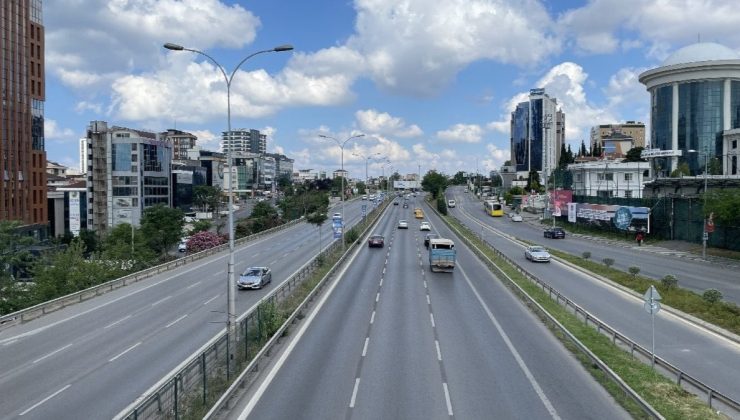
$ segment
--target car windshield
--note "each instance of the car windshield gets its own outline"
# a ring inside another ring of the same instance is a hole
[[[383,236],[379,235],[375,235],[371,236],[371,239],[376,240],[384,239],[383,238]]]
[[[530,252],[546,252],[546,251],[543,247],[537,246],[535,246],[530,248]]]
[[[243,274],[243,276],[260,276],[262,271],[261,269],[249,268],[251,269],[247,269]]]

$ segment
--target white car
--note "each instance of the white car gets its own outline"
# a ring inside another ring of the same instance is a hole
[[[337,212],[333,214],[332,219],[340,219],[342,218],[342,214]]]
[[[522,222],[523,220],[522,216],[518,214],[515,213],[511,215],[511,218],[512,222]]]
[[[431,226],[429,222],[423,221],[425,222],[421,222],[420,227],[420,231],[431,231]]]
[[[399,220],[398,225],[398,229],[408,229],[408,222],[405,220]]]
[[[456,204],[455,200],[448,200],[448,207],[453,208],[457,205]]]
[[[525,250],[525,258],[531,261],[536,262],[550,262],[551,257],[548,251],[544,247],[535,245],[533,246],[528,246]]]
[[[186,252],[187,250],[187,242],[185,239],[178,244],[178,252]]]

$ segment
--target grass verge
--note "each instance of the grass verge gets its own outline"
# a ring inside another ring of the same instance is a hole
[[[653,369],[617,346],[607,337],[586,324],[552,299],[534,283],[527,279],[512,266],[495,254],[488,244],[483,242],[472,232],[452,217],[443,218],[457,233],[470,241],[484,253],[492,262],[607,365],[641,396],[667,419],[724,419],[699,399]],[[600,384],[635,418],[644,418],[645,414],[640,409],[628,396],[584,355],[555,327],[548,325],[555,335],[576,357]],[[537,314],[543,319],[543,314]]]
[[[640,275],[633,275],[597,262],[553,249],[548,249],[551,254],[596,274],[600,275],[630,289],[642,294],[652,285],[656,287],[663,298],[662,303],[737,334],[740,334],[740,306],[730,302],[722,302],[710,303],[704,300],[702,296],[689,290],[674,286],[667,286],[662,283]]]

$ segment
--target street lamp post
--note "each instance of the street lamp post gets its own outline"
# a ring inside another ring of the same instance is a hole
[[[381,155],[380,151],[366,156],[360,153],[353,153],[354,156],[357,156],[362,158],[365,159],[365,170],[366,174],[365,183],[366,188],[369,193],[369,187],[368,166],[369,160],[377,158],[375,157]]]
[[[227,272],[227,334],[229,345],[229,360],[233,360],[236,348],[234,341],[236,336],[235,331],[235,317],[236,319],[235,298],[236,288],[234,270],[234,246],[233,187],[232,156],[232,146],[230,143],[227,152],[227,169],[229,176],[229,180],[227,188],[228,200],[228,208],[229,256]],[[258,51],[251,54],[246,57],[239,62],[229,76],[222,65],[218,63],[215,59],[206,53],[197,49],[187,48],[177,44],[171,43],[165,43],[164,48],[175,51],[187,51],[196,53],[206,57],[220,70],[225,80],[227,91],[227,132],[230,137],[231,133],[230,87],[237,70],[249,59],[259,54],[271,52],[280,52],[293,50],[293,46],[289,45],[281,45],[270,49]]]
[[[340,148],[341,154],[341,171],[342,175],[341,182],[341,189],[340,193],[341,207],[342,220],[341,235],[342,249],[344,252],[345,246],[344,233],[344,223],[345,219],[344,214],[344,197],[345,193],[344,182],[345,174],[343,166],[343,156],[344,148],[347,142],[353,139],[363,137],[366,135],[362,134],[352,136],[342,141],[330,136],[319,134],[318,136],[322,138],[334,140]]]
[[[706,209],[707,189],[708,185],[707,183],[708,161],[708,152],[705,151],[704,156],[704,161],[705,161],[703,177],[704,178],[703,201],[703,209],[706,214]],[[703,220],[702,239],[702,259],[706,260],[706,253],[709,231],[708,233],[707,228],[708,218],[705,216]],[[698,150],[691,149],[686,152],[691,153],[698,153]]]

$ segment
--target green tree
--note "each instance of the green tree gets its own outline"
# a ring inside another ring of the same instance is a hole
[[[36,299],[40,302],[45,301],[94,286],[124,275],[128,264],[123,261],[110,261],[98,258],[94,259],[86,259],[84,255],[85,245],[79,240],[75,240],[64,250],[46,253],[40,257],[34,267],[34,280],[36,284],[34,291]]]
[[[578,156],[583,157],[583,156],[587,156],[588,154],[584,140],[582,140]]]
[[[569,164],[571,164],[575,162],[575,157],[571,148],[570,144],[568,144],[567,151],[567,156],[568,156],[567,160]]]
[[[141,222],[141,232],[148,240],[148,244],[150,249],[163,258],[166,254],[167,250],[179,242],[183,234],[183,213],[181,210],[168,207],[162,204],[158,204],[144,210]]]
[[[337,176],[332,180],[331,189],[334,192],[336,192],[336,195],[339,196],[342,189],[342,183],[343,177],[339,176]],[[349,185],[347,181],[348,180],[344,180],[344,186],[345,190],[347,189]],[[345,198],[347,198],[346,196],[345,194]]]
[[[196,233],[210,230],[210,229],[212,225],[211,221],[207,220],[197,220],[192,224],[192,228],[190,232],[191,235]]]
[[[97,251],[99,246],[99,239],[97,233],[91,230],[83,229],[79,232],[79,237],[85,245],[85,255],[88,256]]]
[[[217,212],[221,206],[222,198],[222,192],[220,187],[207,185],[198,185],[193,188],[193,202],[196,206],[204,211],[209,211],[209,210]]]
[[[254,207],[251,214],[247,220],[249,226],[249,230],[253,233],[259,232],[279,225],[281,221],[276,208],[271,204],[267,202],[259,202]]]
[[[539,173],[535,170],[531,170],[529,173],[526,186],[524,187],[527,192],[534,190],[536,192],[541,192],[545,190],[540,183]]]
[[[366,194],[367,192],[367,187],[365,183],[361,181],[360,181],[356,183],[356,187],[358,191],[358,194]]]
[[[434,170],[430,170],[430,171],[426,173],[422,180],[422,189],[425,191],[431,192],[434,199],[436,199],[440,193],[444,192],[444,191],[448,184],[448,178],[444,175]]]
[[[675,170],[671,172],[670,177],[673,178],[678,178],[684,176],[689,176],[691,173],[690,168],[687,162],[681,162]]]
[[[124,223],[113,227],[107,234],[102,246],[102,257],[104,260],[121,262],[126,261],[131,271],[137,271],[150,266],[155,262],[157,256],[148,245],[148,238],[142,233],[141,229],[132,229],[130,224]],[[133,247],[132,244],[132,233],[133,235]]]
[[[720,225],[727,227],[740,227],[740,188],[726,189],[708,192],[706,203],[704,210],[704,216],[707,217],[713,213],[713,220]]]
[[[319,232],[319,243],[318,254],[322,253],[321,252],[322,246],[322,226],[328,218],[327,214],[328,210],[328,207],[324,207],[316,210],[317,211],[307,214],[306,220],[317,227]]]
[[[16,278],[27,277],[32,264],[33,258],[29,250],[30,246],[36,244],[36,240],[32,237],[20,234],[18,230],[20,223],[15,221],[0,221],[0,314],[7,314],[29,306],[31,298],[28,285],[16,284]]]
[[[458,171],[454,176],[451,182],[451,184],[456,185],[462,185],[466,183],[466,181],[465,172],[461,171]]]
[[[626,153],[624,161],[627,162],[645,162],[646,160],[641,158],[641,154],[645,147],[641,147],[637,146],[639,147],[634,147],[632,148]]]
[[[293,184],[290,174],[281,174],[277,179],[277,187],[279,191],[283,192],[283,194],[287,196],[289,195],[293,195],[295,190]]]
[[[720,159],[714,157],[710,159],[709,159],[707,163],[707,168],[709,176],[710,175],[722,175],[722,165]]]
[[[560,156],[559,159],[558,164],[558,168],[563,169],[565,169],[570,162],[569,163],[568,151],[566,148],[565,144],[561,144]]]

